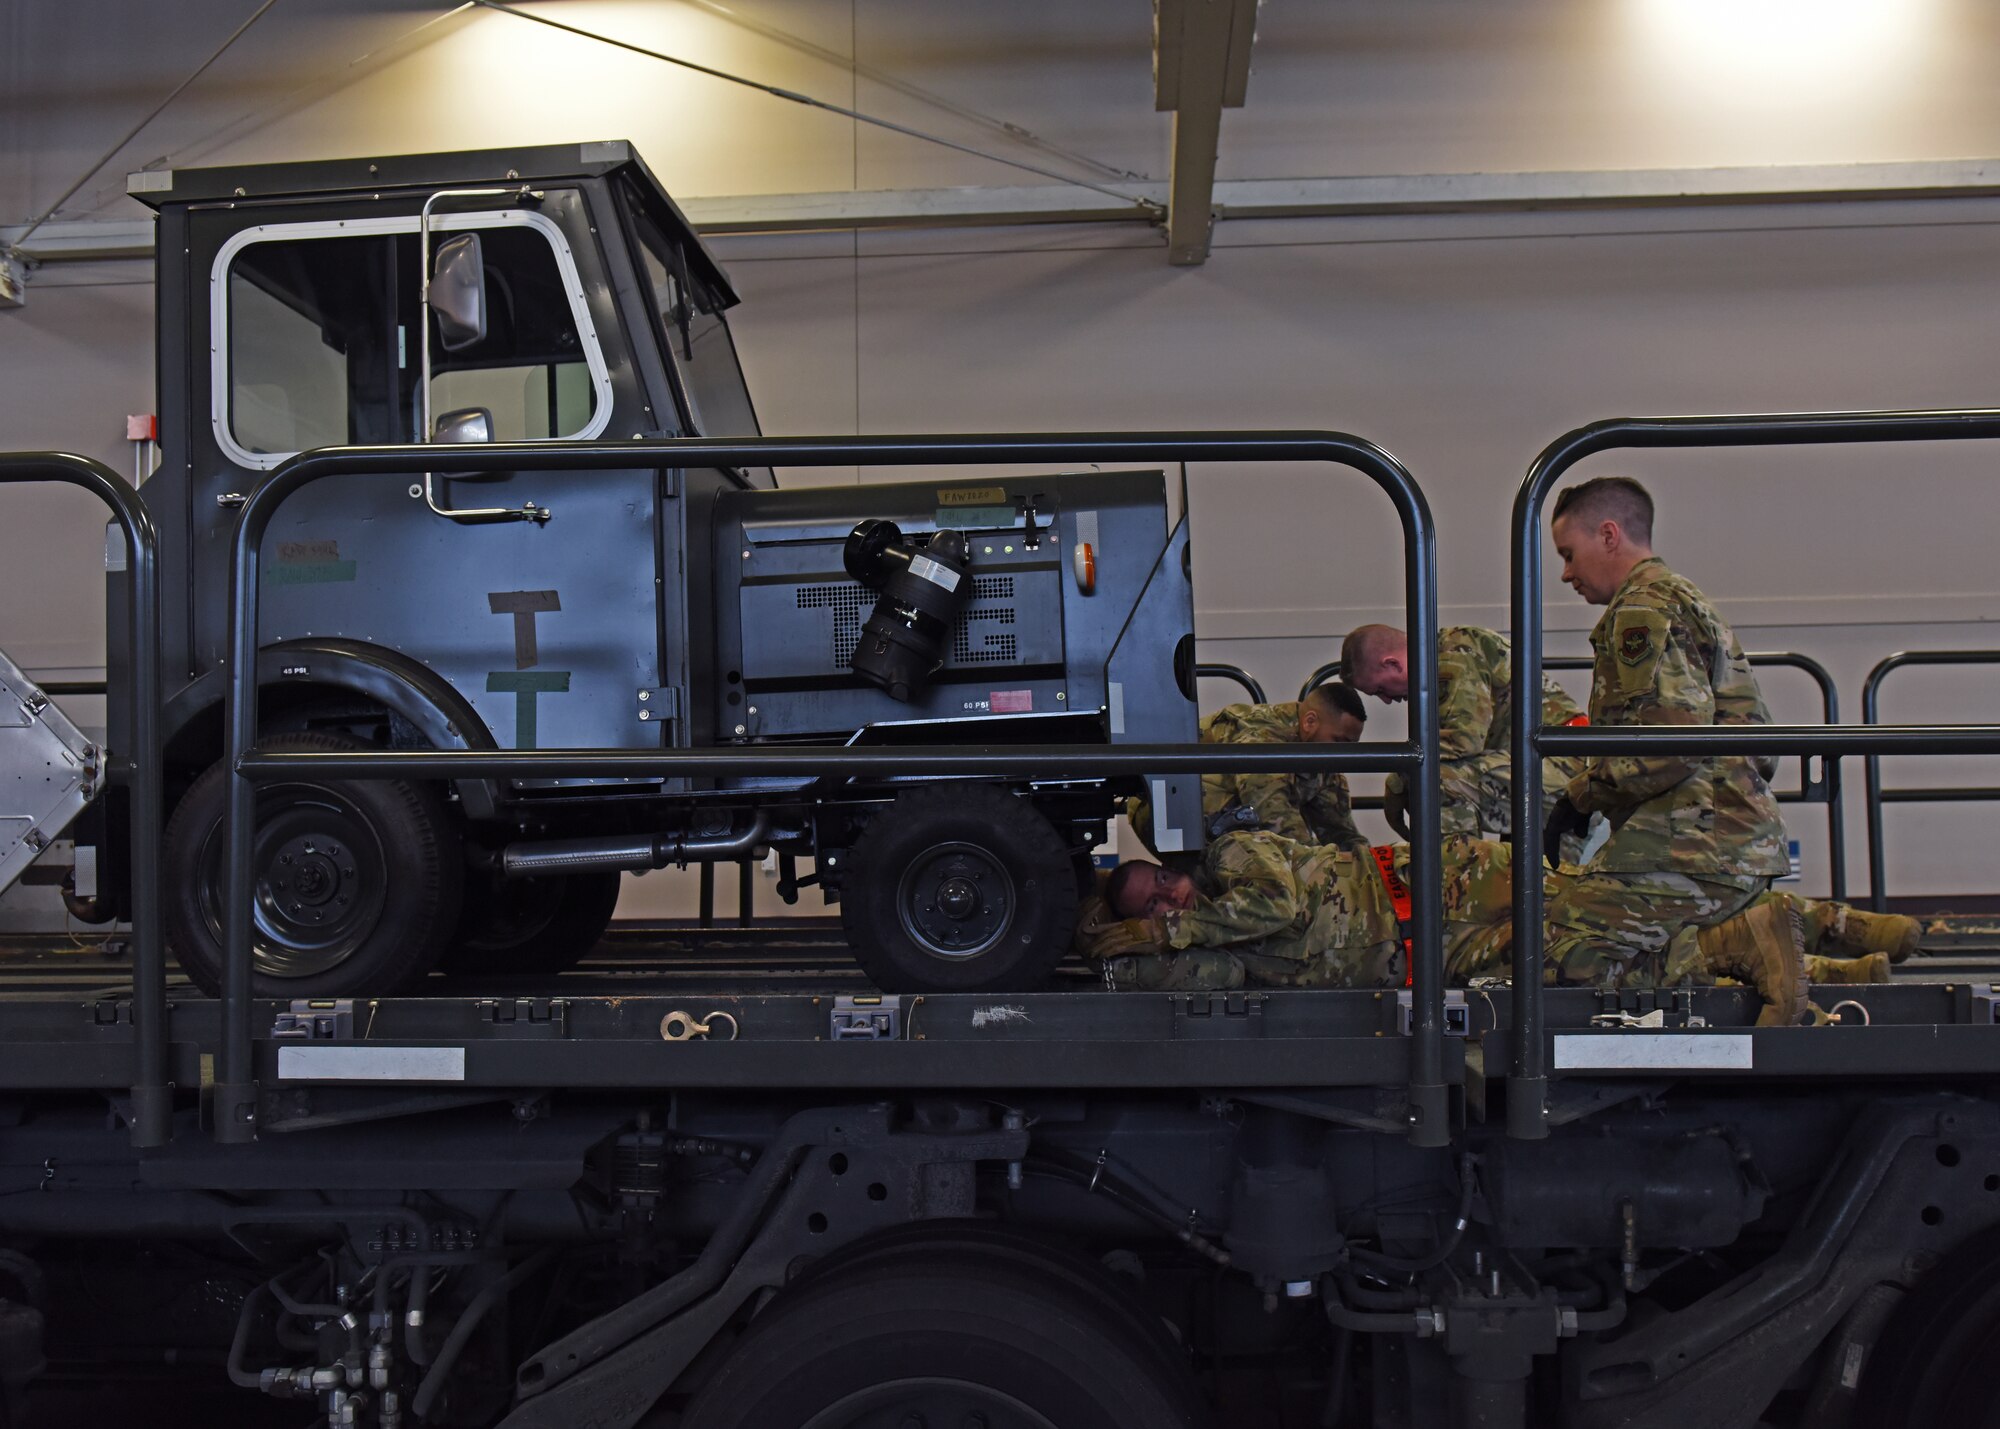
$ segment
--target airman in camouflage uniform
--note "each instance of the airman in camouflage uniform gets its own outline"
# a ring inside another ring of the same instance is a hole
[[[1745,912],[1789,866],[1786,829],[1765,776],[1751,758],[1646,756],[1593,760],[1567,783],[1550,817],[1547,835],[1577,830],[1590,813],[1603,812],[1613,827],[1608,843],[1548,902],[1549,955],[1562,980],[1581,984],[1666,980],[1668,946],[1682,927],[1712,927]],[[1635,481],[1604,477],[1566,492],[1555,510],[1554,537],[1565,562],[1564,577],[1587,599],[1607,606],[1591,635],[1594,661],[1589,717],[1594,727],[1770,723],[1755,676],[1732,630],[1692,582],[1674,574],[1650,550],[1652,503]],[[1780,948],[1790,934],[1769,930],[1768,946]]]
[[[1077,943],[1085,955],[1105,960],[1107,981],[1117,987],[1228,988],[1245,983],[1298,987],[1400,987],[1405,975],[1404,953],[1393,899],[1367,852],[1299,843],[1266,830],[1232,832],[1210,843],[1192,876],[1142,863],[1125,866],[1171,890],[1157,897],[1127,896],[1126,908],[1145,908],[1143,915],[1118,919],[1108,895],[1087,912]]]
[[[1505,834],[1511,829],[1511,649],[1505,637],[1482,627],[1460,626],[1440,630],[1438,652],[1440,747],[1441,827],[1444,835],[1478,835],[1482,830]],[[1407,636],[1389,625],[1362,626],[1350,634],[1342,649],[1350,684],[1391,704],[1407,698]],[[1544,675],[1541,723],[1562,726],[1580,720],[1581,710],[1553,679]],[[1565,784],[1583,767],[1579,759],[1544,760],[1544,815]],[[1385,814],[1392,826],[1407,837],[1407,792],[1403,775],[1391,774],[1385,786]]]
[[[1333,772],[1202,776],[1202,808],[1206,821],[1226,811],[1241,808],[1254,812],[1259,826],[1301,843],[1365,848],[1367,842],[1354,823],[1349,788],[1345,777]],[[1200,741],[1217,745],[1348,742],[1358,739],[1366,715],[1354,716],[1361,704],[1350,692],[1345,696],[1352,708],[1342,708],[1340,693],[1324,685],[1299,702],[1230,705],[1201,720]],[[1145,800],[1128,801],[1127,818],[1143,838],[1152,825]]]
[[[1103,962],[1110,986],[1147,990],[1240,987],[1246,982],[1315,986],[1368,986],[1395,969],[1383,960],[1382,943],[1401,936],[1396,894],[1408,884],[1410,850],[1407,844],[1380,845],[1367,857],[1284,844],[1265,835],[1232,834],[1212,845],[1194,889],[1222,908],[1221,916],[1185,917],[1181,926],[1195,929],[1185,948],[1173,948],[1167,915],[1120,918],[1101,894],[1087,901],[1076,939],[1080,953]],[[1753,908],[1762,918],[1735,917],[1713,928],[1683,927],[1673,938],[1664,968],[1634,968],[1631,985],[1663,985],[1728,977],[1756,985],[1758,972],[1745,964],[1761,932],[1801,919],[1812,983],[1886,981],[1888,960],[1915,948],[1915,921],[1766,892]],[[1510,844],[1456,836],[1442,844],[1446,982],[1460,986],[1478,976],[1507,976],[1511,961],[1512,850]],[[1281,854],[1293,881],[1324,877],[1337,881],[1336,905],[1358,913],[1341,938],[1316,951],[1347,969],[1330,981],[1267,976],[1263,963],[1245,964],[1236,931],[1278,911],[1295,895],[1270,863]],[[1544,896],[1552,902],[1578,875],[1571,870],[1546,873]],[[1229,900],[1228,880],[1241,877],[1243,897]]]

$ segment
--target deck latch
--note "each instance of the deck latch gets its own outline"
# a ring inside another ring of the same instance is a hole
[[[831,1010],[828,1035],[830,1040],[901,1040],[903,1026],[903,998],[899,995],[861,996],[838,995]]]

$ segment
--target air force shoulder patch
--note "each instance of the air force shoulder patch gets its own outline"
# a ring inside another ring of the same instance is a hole
[[[1621,661],[1628,665],[1637,666],[1652,658],[1655,653],[1652,627],[1642,624],[1633,624],[1619,632],[1616,650]]]

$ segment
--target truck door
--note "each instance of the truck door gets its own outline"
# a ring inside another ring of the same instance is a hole
[[[483,284],[482,333],[445,345],[434,313],[422,311],[417,198],[296,204],[250,211],[219,206],[190,214],[191,267],[208,275],[207,362],[193,361],[190,488],[197,538],[192,586],[197,649],[209,669],[223,658],[232,511],[225,494],[246,491],[295,452],[328,445],[421,441],[420,321],[430,323],[432,428],[464,440],[535,441],[657,430],[627,351],[582,191],[554,188],[520,201],[442,207],[430,217],[432,255],[462,235],[477,235],[469,277]],[[427,494],[424,473],[328,479],[291,498],[273,524],[264,551],[261,640],[336,635],[390,647],[420,659],[469,699],[501,747],[658,747],[665,732],[637,695],[661,687],[659,485],[651,469],[586,474],[528,470],[488,478],[452,478],[445,444]],[[473,508],[528,509],[531,504],[550,519],[472,523],[445,513]],[[468,243],[453,250],[466,279]]]

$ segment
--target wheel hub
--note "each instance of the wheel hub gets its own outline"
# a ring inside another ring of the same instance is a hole
[[[939,888],[937,902],[939,909],[949,917],[962,922],[977,911],[979,904],[979,891],[974,883],[964,878],[953,877],[946,880]]]
[[[339,791],[318,786],[276,785],[259,792],[254,960],[260,973],[290,978],[325,973],[351,956],[371,934],[384,910],[390,875],[381,843],[362,811]],[[221,937],[222,839],[219,826],[210,832],[201,857],[204,865],[203,914],[217,938]]]
[[[338,842],[324,838],[294,837],[280,846],[267,873],[273,904],[288,917],[306,923],[323,923],[329,916],[352,903],[356,870],[352,856],[346,853]]]
[[[975,957],[993,948],[1006,936],[1016,919],[1017,900],[1014,882],[1006,867],[993,852],[972,843],[938,844],[919,855],[905,871],[898,885],[897,904],[902,925],[915,943],[932,956],[954,960]]]

